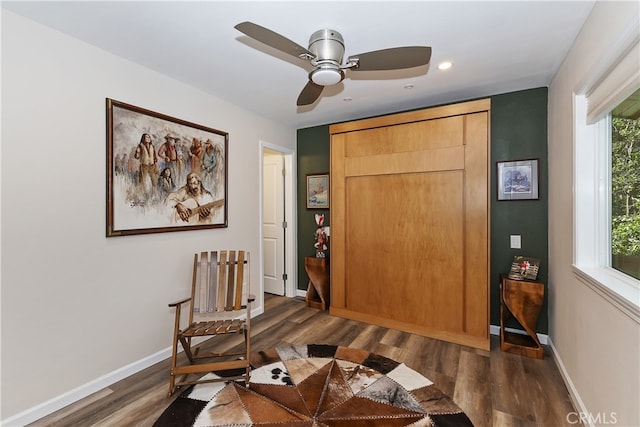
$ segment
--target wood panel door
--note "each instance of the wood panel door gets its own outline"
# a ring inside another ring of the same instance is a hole
[[[484,100],[331,126],[331,216],[332,232],[331,313],[342,316],[485,349],[489,349],[489,181],[489,100]]]

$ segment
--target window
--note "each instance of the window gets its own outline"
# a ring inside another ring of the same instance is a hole
[[[640,114],[640,71],[637,64],[640,46],[637,40],[631,48],[623,50],[607,71],[598,76],[590,76],[592,81],[597,83],[583,89],[584,95],[575,95],[574,100],[575,135],[574,146],[574,271],[579,279],[622,310],[636,317],[640,311],[640,127],[638,122]]]
[[[640,89],[613,109],[610,116],[611,124],[611,261],[611,267],[640,280]]]

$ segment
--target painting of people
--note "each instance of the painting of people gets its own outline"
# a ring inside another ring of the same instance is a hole
[[[107,237],[113,236],[222,227],[227,227],[227,163],[228,133],[213,129],[113,100],[107,98],[107,174],[108,180]]]

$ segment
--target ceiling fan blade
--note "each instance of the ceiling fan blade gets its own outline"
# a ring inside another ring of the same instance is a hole
[[[390,70],[410,68],[425,65],[429,63],[431,56],[431,47],[415,46],[392,48],[369,52],[350,56],[348,62],[358,59],[358,65],[350,69],[353,71],[371,71]]]
[[[305,59],[304,56],[315,57],[310,51],[285,37],[273,31],[256,24],[249,22],[243,22],[233,27],[246,35],[269,46],[288,54],[298,57]]]
[[[297,100],[297,106],[302,106],[309,105],[313,103],[318,99],[322,92],[324,88],[324,86],[316,84],[311,81],[309,81],[303,89],[300,94]]]

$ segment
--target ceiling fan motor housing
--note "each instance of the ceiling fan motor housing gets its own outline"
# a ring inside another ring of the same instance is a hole
[[[325,86],[336,84],[344,79],[344,72],[340,67],[343,59],[344,51],[344,41],[342,35],[337,31],[328,29],[325,29],[314,32],[310,37],[308,50],[315,55],[316,59],[311,62],[316,66],[309,76],[314,83]]]

